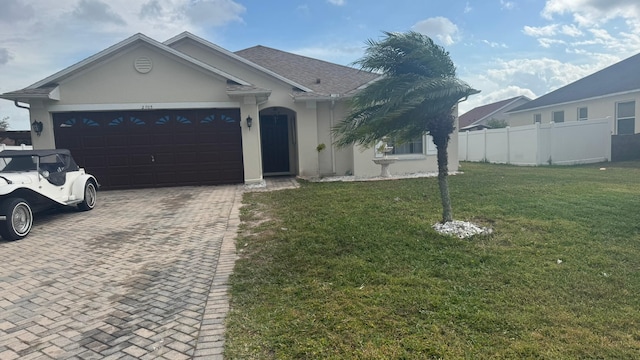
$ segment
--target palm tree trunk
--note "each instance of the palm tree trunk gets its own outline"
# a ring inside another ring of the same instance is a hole
[[[447,151],[449,137],[448,134],[442,139],[437,139],[435,134],[433,139],[437,149],[438,175],[438,183],[440,192],[443,211],[442,216],[442,223],[453,221],[452,209],[448,184],[448,149]]]

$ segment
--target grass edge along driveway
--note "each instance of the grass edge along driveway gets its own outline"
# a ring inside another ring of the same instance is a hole
[[[439,218],[441,211],[436,178],[343,183],[303,183],[301,189],[245,194],[241,216],[243,221],[237,243],[240,256],[232,280],[232,309],[227,320],[226,359],[272,359],[511,358],[640,358],[640,209],[640,162],[568,167],[518,167],[499,165],[463,163],[464,174],[450,177],[454,217],[494,228],[493,235],[462,240],[439,235],[431,227]]]

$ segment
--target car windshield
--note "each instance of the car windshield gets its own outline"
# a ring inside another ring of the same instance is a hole
[[[37,170],[37,156],[27,155],[29,156],[18,156],[4,157],[0,157],[0,172],[14,172],[33,171]]]

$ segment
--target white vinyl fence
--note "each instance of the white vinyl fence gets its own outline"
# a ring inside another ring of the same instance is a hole
[[[12,145],[0,144],[0,151],[7,150],[31,150],[33,149],[32,145],[23,145],[25,144],[19,145]]]
[[[567,165],[611,161],[611,138],[613,126],[612,119],[601,119],[560,123],[540,124],[487,130],[459,132],[459,160],[463,161],[499,163],[534,166],[539,165]]]

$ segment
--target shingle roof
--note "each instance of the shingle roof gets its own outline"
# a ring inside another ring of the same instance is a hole
[[[379,74],[363,71],[357,69],[299,55],[259,45],[254,47],[234,52],[238,55],[271,71],[313,90],[316,95],[330,96],[332,94],[346,94],[378,78]]]
[[[636,91],[640,90],[640,53],[574,82],[549,93],[509,111],[514,112],[544,107],[598,97],[631,91]]]
[[[1,95],[8,97],[9,98],[23,98],[27,99],[38,98],[48,98],[50,94],[57,86],[58,85],[54,86],[45,87],[37,88],[27,88],[15,91],[8,92]]]
[[[483,119],[488,116],[498,111],[507,106],[515,101],[527,97],[521,96],[515,97],[493,103],[477,107],[459,116],[459,128],[463,128]]]

